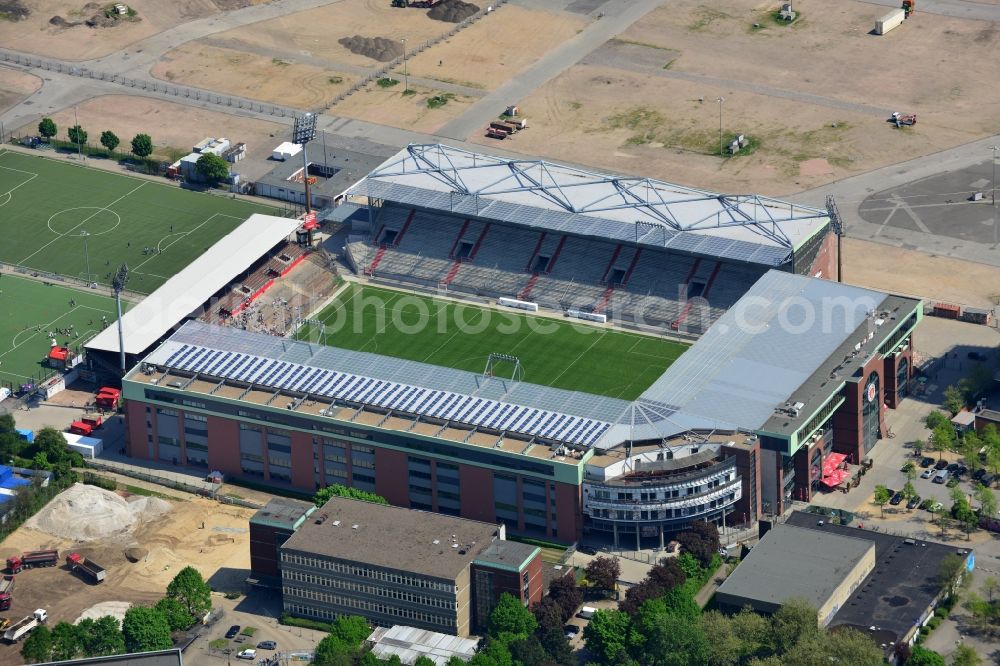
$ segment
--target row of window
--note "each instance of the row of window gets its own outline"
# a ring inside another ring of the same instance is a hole
[[[596,500],[635,502],[652,502],[696,495],[706,492],[730,482],[735,479],[735,472],[729,472],[712,478],[704,482],[685,486],[669,487],[652,490],[619,490],[613,491],[606,488],[593,488],[592,498]]]
[[[455,585],[451,583],[444,583],[426,578],[388,572],[380,569],[376,569],[319,558],[306,556],[288,552],[281,552],[281,558],[282,562],[340,573],[362,578],[368,578],[395,584],[418,588],[426,588],[446,592],[455,593]]]
[[[447,616],[443,616],[410,608],[397,606],[375,601],[345,596],[314,590],[284,586],[283,591],[285,598],[294,597],[370,612],[416,620],[426,623],[442,623]]]
[[[384,607],[386,611],[374,611],[387,615],[396,616],[419,621],[436,626],[454,628],[456,624],[455,618],[451,616],[441,616],[425,613],[404,608]],[[284,607],[287,612],[293,615],[309,617],[326,620],[333,620],[348,613],[339,612],[324,608],[319,608],[286,601]],[[291,594],[291,588],[284,588],[284,595]]]
[[[735,492],[734,492],[701,505],[658,510],[616,510],[604,508],[592,508],[587,511],[592,517],[619,520],[663,520],[698,515],[735,501]]]
[[[395,588],[358,583],[346,580],[291,570],[284,570],[282,579],[295,581],[356,592],[373,596],[379,596],[427,606],[432,606],[454,611],[457,605],[455,600],[422,595]]]

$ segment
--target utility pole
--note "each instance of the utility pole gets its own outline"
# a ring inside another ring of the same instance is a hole
[[[719,103],[719,134],[720,156],[724,156],[723,133],[723,105],[725,98],[720,96],[716,101]]]
[[[402,38],[403,52],[404,78],[404,92],[408,92],[408,82],[407,59],[406,46],[407,38]]]

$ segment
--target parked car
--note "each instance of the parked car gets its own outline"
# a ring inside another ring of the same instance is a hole
[[[959,465],[958,469],[953,473],[956,477],[960,478],[964,476],[968,473],[968,467],[964,465]]]
[[[946,469],[949,463],[948,462],[943,460],[939,460],[934,466],[935,471],[936,470],[941,470]]]
[[[948,480],[949,476],[948,472],[943,469],[937,471],[933,479],[933,483],[944,484]]]
[[[920,478],[925,479],[929,479],[934,476],[935,472],[933,469],[926,469],[921,473]]]
[[[577,551],[584,554],[591,555],[597,555],[597,549],[591,546],[583,545],[577,546]]]
[[[922,501],[918,507],[922,510],[928,510],[936,501],[930,498],[927,498]]]
[[[275,641],[262,641],[257,644],[256,648],[262,650],[276,650],[277,646]]]
[[[960,466],[958,463],[949,463],[945,469],[950,473],[953,474],[958,471],[958,470]]]
[[[911,510],[921,505],[921,499],[919,495],[915,495],[907,502],[906,507],[907,509]]]
[[[996,480],[996,476],[991,474],[986,474],[981,477],[979,481],[983,486],[988,488],[993,486]]]
[[[566,625],[564,628],[566,637],[571,639],[575,636],[580,633],[580,627],[573,625]]]
[[[889,503],[894,506],[898,505],[902,502],[904,498],[902,492],[896,492],[890,499]]]
[[[924,468],[928,468],[932,466],[935,462],[933,458],[929,457],[923,457],[920,463],[920,467]]]
[[[247,648],[238,653],[237,656],[238,659],[254,660],[256,657],[256,650],[252,648]]]
[[[987,475],[987,471],[981,468],[972,474],[972,480],[977,481],[981,481],[982,478]]]
[[[232,625],[226,633],[225,636],[227,639],[231,639],[235,637],[240,631],[241,627],[238,625]]]

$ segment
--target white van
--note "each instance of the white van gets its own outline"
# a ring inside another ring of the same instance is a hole
[[[256,658],[256,650],[251,648],[246,649],[237,654],[237,659],[243,659],[252,660]]]
[[[942,469],[935,474],[933,478],[933,483],[942,484],[946,483],[948,479],[949,475],[948,469]]]
[[[588,620],[593,617],[597,610],[596,608],[591,607],[587,606],[583,606],[579,612],[577,613],[577,617]]]

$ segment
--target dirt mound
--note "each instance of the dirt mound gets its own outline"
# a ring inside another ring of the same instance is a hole
[[[428,11],[427,16],[431,19],[454,23],[458,23],[475,14],[481,10],[477,5],[459,0],[445,0],[445,1],[433,7]]]
[[[338,42],[353,53],[371,58],[380,62],[387,62],[403,55],[402,43],[398,41],[381,37],[365,37],[358,35],[341,38]]]
[[[144,559],[149,553],[148,549],[139,547],[129,547],[124,550],[124,554],[130,563],[136,563]]]
[[[143,497],[131,502],[111,491],[78,483],[62,492],[41,511],[27,522],[26,526],[56,537],[78,541],[92,541],[127,534],[140,523],[147,522],[167,512],[171,506],[169,502],[157,498]]]
[[[0,0],[0,19],[12,21],[20,21],[26,19],[30,14],[30,10],[25,6],[21,0]]]
[[[81,22],[69,21],[60,16],[56,15],[49,19],[49,24],[55,27],[62,28],[69,28],[74,27],[80,25]]]

